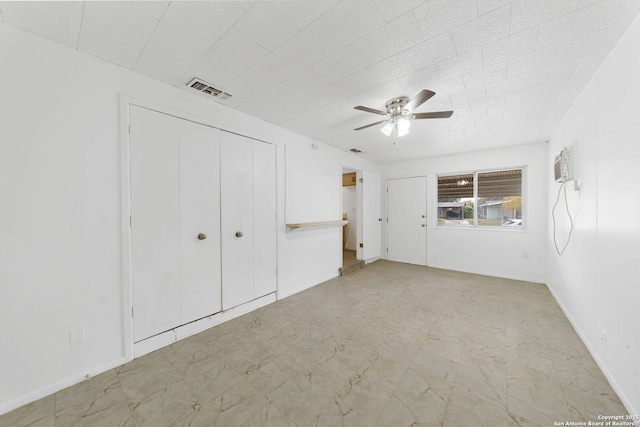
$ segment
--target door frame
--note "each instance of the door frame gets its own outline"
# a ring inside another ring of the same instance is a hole
[[[347,169],[356,173],[356,211],[355,215],[356,221],[356,225],[355,229],[356,233],[355,239],[356,243],[356,260],[363,260],[363,248],[359,247],[362,240],[363,231],[362,230],[363,217],[362,198],[362,185],[360,185],[360,179],[362,179],[362,174],[363,170],[361,168],[342,163],[341,166],[341,175]],[[342,238],[340,241],[340,252],[341,266],[344,267],[343,262],[343,255]],[[340,201],[341,205],[340,207],[342,214],[344,206],[343,208],[342,186],[340,188],[341,194]],[[340,182],[342,183],[342,178]]]
[[[363,241],[364,212],[363,207],[363,188],[361,180],[363,177],[363,173],[364,169],[350,165],[346,163],[341,163],[341,173],[344,173],[345,169],[356,173],[356,212],[355,216],[357,221],[355,229],[356,229],[356,260],[365,260],[363,254],[363,248],[359,246]],[[382,238],[383,230],[381,225],[380,230],[380,242],[381,246],[380,251],[380,255],[377,259],[386,258],[382,246]],[[344,267],[342,257],[342,238],[340,241],[341,266]],[[342,193],[340,198],[341,204],[341,212],[343,212],[343,200]],[[384,213],[381,204],[380,209],[380,214],[382,218]],[[379,174],[382,178],[382,174],[378,171],[371,171]],[[380,199],[382,202],[382,194]]]
[[[345,164],[341,164],[341,174],[356,172],[356,209],[355,215],[356,225],[355,233],[356,249],[356,259],[361,260],[362,250],[357,243],[361,240],[361,231],[359,226],[361,222],[362,212],[361,200],[360,196],[361,188],[357,184],[357,182],[362,175],[362,171],[358,169]],[[340,200],[340,212],[344,214],[344,202],[342,181],[342,177],[341,175]],[[340,251],[341,267],[344,267],[343,260],[343,242],[341,238],[340,243]],[[349,172],[345,172],[346,168]]]
[[[136,344],[134,342],[132,313],[133,309],[133,299],[131,227],[131,199],[130,148],[131,144],[129,131],[130,127],[130,114],[131,106],[141,107],[178,118],[214,128],[226,132],[235,134],[268,144],[277,145],[259,138],[231,130],[217,122],[124,94],[120,94],[119,102],[120,106],[120,165],[121,221],[122,277],[122,310],[123,354],[125,363],[130,361],[139,356],[168,345],[180,338],[199,332],[194,324],[187,324],[179,334],[176,329],[173,337],[165,334],[153,337]],[[267,298],[258,299],[244,306],[224,312],[217,313],[215,319],[209,320],[210,326],[235,318],[276,300],[276,296],[278,292],[278,279],[276,276],[276,292]],[[277,168],[276,170],[276,201],[278,196]],[[276,265],[278,258],[277,240],[276,242]],[[278,156],[276,148],[276,164]]]

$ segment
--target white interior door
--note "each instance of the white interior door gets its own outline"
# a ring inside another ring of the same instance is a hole
[[[363,253],[362,258],[366,260],[381,257],[381,187],[380,174],[368,171],[362,171],[362,176],[363,180],[362,184],[358,183],[356,185],[362,185],[362,233]]]
[[[277,237],[276,206],[276,146],[258,141],[253,141],[253,249],[254,271],[254,299],[276,291],[276,284],[277,280],[276,271],[277,261],[276,257]]]
[[[180,325],[180,232],[179,179],[179,166],[177,160],[179,153],[179,130],[178,119],[141,108],[132,106],[130,111],[131,223],[133,306],[134,341],[136,342]]]
[[[253,236],[253,165],[252,157],[253,147],[253,140],[238,135],[222,132],[221,137],[221,208],[222,276],[222,305],[225,310],[254,299]]]
[[[391,179],[387,181],[388,192],[387,197],[387,216],[388,220],[387,231],[388,259],[390,260],[426,266],[426,177],[412,177],[414,178]]]
[[[181,243],[180,247],[181,293],[181,325],[221,311],[221,272],[220,220],[220,130],[180,119],[180,143],[179,154],[180,176],[180,227]]]

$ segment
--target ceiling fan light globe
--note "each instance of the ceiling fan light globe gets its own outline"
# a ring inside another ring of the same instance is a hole
[[[405,134],[409,132],[408,131],[411,125],[411,122],[407,119],[403,117],[402,117],[397,120],[397,125],[399,132],[407,131],[405,133]]]
[[[410,130],[407,128],[404,129],[398,128],[398,137],[400,137],[404,136],[408,134]]]
[[[390,136],[392,131],[393,131],[394,125],[394,124],[390,122],[385,125],[385,126],[381,128],[381,132],[383,132],[386,136]]]

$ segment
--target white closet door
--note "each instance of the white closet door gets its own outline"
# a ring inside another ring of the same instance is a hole
[[[180,305],[175,302],[180,300],[180,247],[179,166],[177,161],[179,133],[178,119],[138,107],[132,106],[130,112],[131,207],[132,223],[131,234],[132,254],[133,312],[134,341],[136,342],[170,329],[180,324]]]
[[[388,255],[389,260],[422,265],[426,265],[426,177],[416,177],[414,178],[392,179],[388,180],[387,209],[388,218],[387,233]]]
[[[209,127],[180,119],[180,145],[179,154],[180,176],[180,228],[181,242],[180,246],[181,292],[181,325],[221,311],[221,294],[220,204],[220,131]]]
[[[231,133],[221,132],[221,202],[222,280],[223,310],[231,308],[254,299],[253,246],[253,205],[252,140]]]
[[[276,249],[277,245],[276,238],[276,147],[270,144],[254,141],[253,146],[253,213],[254,243],[254,279],[255,299],[276,291]]]

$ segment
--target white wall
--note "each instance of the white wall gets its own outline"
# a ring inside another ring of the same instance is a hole
[[[342,212],[347,214],[347,219],[350,221],[347,225],[347,231],[346,248],[350,250],[356,250],[356,227],[358,219],[356,218],[357,204],[357,197],[356,185],[352,186],[348,186],[342,187]]]
[[[3,340],[0,355],[0,414],[78,381],[86,375],[100,372],[124,362],[123,316],[131,308],[123,306],[120,139],[120,98],[122,94],[200,118],[205,123],[277,144],[278,182],[278,295],[285,296],[312,286],[336,275],[341,264],[339,229],[286,234],[284,222],[285,200],[285,145],[310,146],[313,141],[284,129],[237,112],[217,103],[152,80],[0,23],[0,336]],[[336,161],[374,170],[377,166],[319,143],[319,150]],[[85,343],[69,345],[69,330],[80,326],[85,328]],[[339,200],[341,190],[338,184],[335,196]]]
[[[340,191],[342,178],[341,165],[338,159],[329,152],[325,152],[314,149],[310,146],[287,146],[286,151],[286,202],[285,217],[286,223],[302,223],[341,220],[341,195]]]
[[[631,413],[638,414],[640,407],[640,225],[637,217],[640,210],[637,167],[640,160],[640,121],[637,116],[640,92],[640,20],[636,20],[616,48],[577,100],[551,139],[548,162],[565,146],[573,147],[575,177],[580,181],[581,192],[568,191],[568,205],[575,222],[575,230],[564,254],[559,257],[551,242],[548,247],[549,259],[549,287],[559,302]],[[567,239],[570,226],[562,198],[555,214],[559,217],[556,227],[560,246]],[[548,178],[549,203],[554,204],[559,185]],[[606,344],[602,337],[602,331],[606,331]],[[549,236],[554,232],[551,221]]]
[[[386,179],[414,176],[427,176],[427,266],[537,282],[546,282],[547,245],[545,232],[547,228],[547,144],[543,143],[421,159],[383,166],[383,202],[386,206]],[[514,167],[526,167],[525,182],[523,186],[525,210],[523,220],[526,225],[525,230],[512,230],[437,226],[437,175],[480,170],[502,169]],[[386,230],[383,228],[383,248],[386,248]]]

